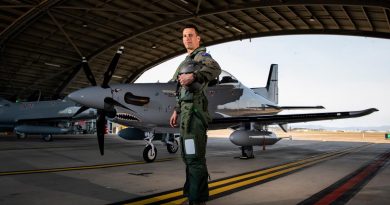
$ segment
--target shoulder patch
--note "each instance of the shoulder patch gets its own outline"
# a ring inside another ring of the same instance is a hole
[[[209,53],[205,52],[204,51],[201,55],[205,57],[211,57],[211,55]]]

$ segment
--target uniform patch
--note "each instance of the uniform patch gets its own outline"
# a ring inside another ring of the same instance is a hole
[[[207,57],[211,57],[211,55],[209,53],[205,52],[201,54],[202,56]]]
[[[194,140],[192,139],[185,139],[185,144],[184,148],[185,146],[185,151],[187,155],[190,155],[195,154],[195,147]]]

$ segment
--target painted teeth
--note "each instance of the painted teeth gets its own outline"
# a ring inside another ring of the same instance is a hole
[[[117,118],[121,120],[134,121],[140,121],[136,116],[126,113],[118,113],[116,116]]]

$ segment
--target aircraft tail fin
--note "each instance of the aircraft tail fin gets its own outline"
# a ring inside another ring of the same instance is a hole
[[[256,93],[265,97],[276,104],[278,104],[278,65],[276,64],[271,64],[270,70],[268,78],[266,87],[252,88],[252,90]]]

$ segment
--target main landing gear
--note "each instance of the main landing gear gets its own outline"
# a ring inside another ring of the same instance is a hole
[[[241,159],[250,159],[254,158],[253,150],[253,146],[243,146],[241,147],[242,155],[240,158]]]
[[[44,134],[43,136],[42,134],[42,139],[46,142],[54,141],[53,140],[53,138],[52,134]]]
[[[146,136],[144,140],[146,141],[146,145],[143,151],[143,157],[146,162],[152,162],[156,159],[157,155],[157,150],[152,142],[153,138],[154,140],[155,134],[151,132],[146,132]],[[177,152],[179,148],[179,143],[174,134],[172,134],[166,133],[161,139],[162,141],[166,146],[169,153],[173,154]]]

